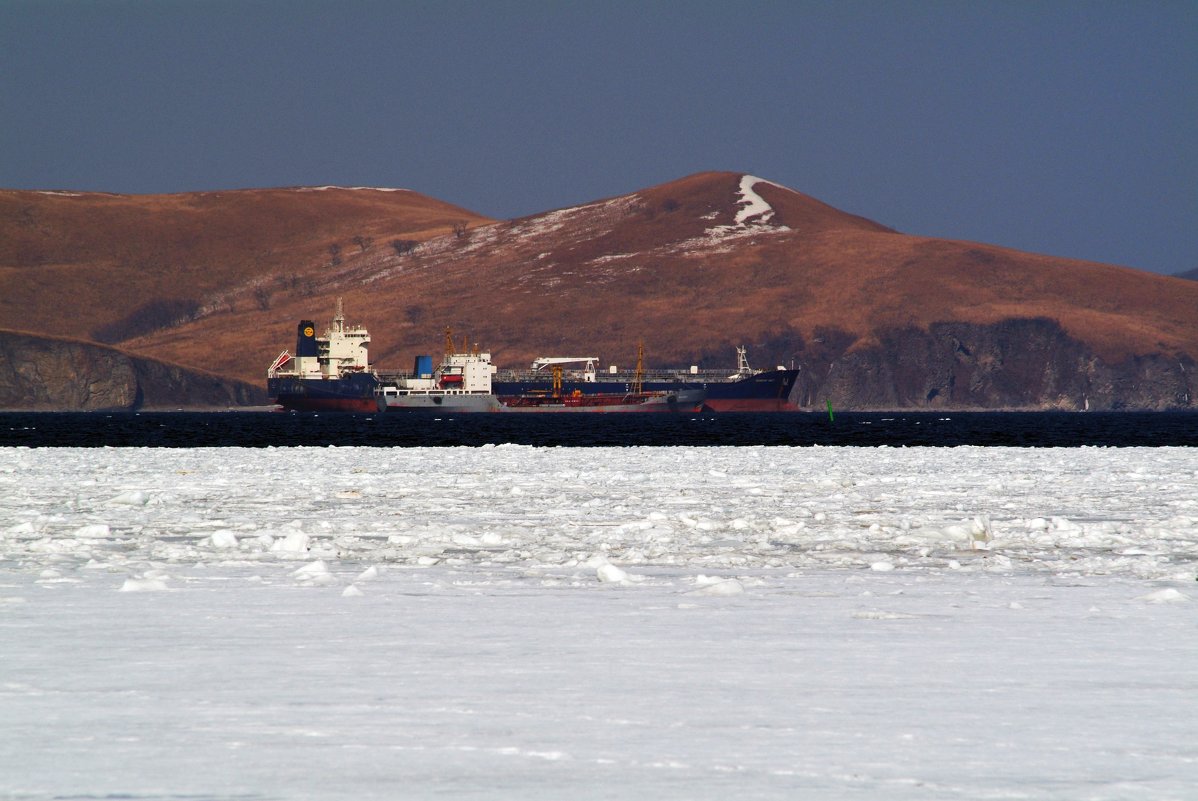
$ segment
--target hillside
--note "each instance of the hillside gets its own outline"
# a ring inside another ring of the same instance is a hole
[[[403,249],[461,226],[487,222],[486,218],[435,199],[402,190],[299,188],[141,196],[61,192],[0,191],[0,327],[113,343],[197,317],[240,314],[269,307],[277,293],[314,297],[327,290],[321,271],[356,252]]]
[[[842,408],[1164,408],[1192,407],[1198,342],[1198,283],[1114,266],[1030,254],[995,246],[904,235],[781,186],[736,173],[703,173],[631,194],[515,220],[492,222],[451,206],[403,193],[273,190],[243,199],[240,193],[122,200],[129,204],[202,205],[226,223],[219,237],[192,226],[190,239],[168,224],[139,240],[139,254],[169,248],[174,266],[142,274],[110,255],[120,238],[106,233],[107,251],[95,245],[98,228],[58,227],[65,244],[55,252],[93,255],[51,268],[73,291],[44,283],[24,293],[23,302],[38,313],[20,328],[84,335],[115,329],[123,349],[261,384],[267,363],[292,343],[296,319],[329,320],[337,296],[344,296],[348,321],[371,329],[373,362],[385,368],[407,368],[416,353],[439,353],[445,326],[490,350],[500,366],[518,366],[540,355],[593,353],[607,363],[630,363],[643,340],[650,365],[734,366],[734,346],[746,343],[755,366],[793,362],[804,369],[797,400],[813,406],[828,398]],[[138,329],[137,313],[182,297],[196,304],[168,321]],[[25,233],[25,256],[4,245],[4,280],[42,256]],[[92,284],[104,286],[111,276],[121,291],[106,289],[103,309],[87,302]],[[74,199],[42,195],[44,218]],[[236,227],[246,207],[257,208],[260,226]],[[23,313],[20,301],[5,300],[6,320]],[[373,240],[367,248],[353,245],[355,235]],[[338,214],[323,216],[330,197]],[[235,200],[242,211],[222,210]]]

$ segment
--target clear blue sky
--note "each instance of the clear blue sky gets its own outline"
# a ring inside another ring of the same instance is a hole
[[[619,2],[333,2],[0,0],[0,187],[150,193],[228,188],[333,184],[407,187],[498,218],[515,217],[629,192],[707,169],[751,172],[908,233],[972,240],[1171,273],[1198,267],[1198,2]]]

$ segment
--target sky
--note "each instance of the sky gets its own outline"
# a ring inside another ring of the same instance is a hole
[[[1198,268],[1198,2],[804,2],[537,2],[384,2],[295,0],[287,2],[0,0],[0,188],[149,193],[305,185],[406,187],[496,218],[513,218],[619,195],[712,169],[756,174],[906,233],[983,242],[1169,274]]]

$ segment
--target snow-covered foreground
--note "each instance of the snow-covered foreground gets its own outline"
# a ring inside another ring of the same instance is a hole
[[[19,798],[759,798],[1193,798],[1198,776],[1198,451],[1191,449],[541,448],[503,446],[472,449],[0,449],[0,796]]]

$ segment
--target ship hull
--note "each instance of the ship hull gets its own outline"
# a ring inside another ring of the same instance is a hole
[[[386,413],[431,413],[446,414],[499,412],[503,410],[497,399],[492,395],[454,395],[419,394],[411,395],[389,396],[386,400]]]
[[[271,398],[286,410],[318,412],[355,412],[359,413],[392,412],[479,413],[483,412],[540,413],[767,412],[799,411],[788,399],[797,377],[797,370],[774,370],[731,381],[644,381],[643,390],[646,394],[664,393],[675,401],[622,403],[570,400],[576,391],[586,398],[630,395],[630,383],[621,381],[562,381],[560,402],[527,402],[527,396],[547,396],[551,387],[551,380],[506,381],[498,380],[492,383],[492,394],[417,394],[383,397],[379,381],[372,373],[362,373],[336,379],[282,377],[268,379],[268,391]]]
[[[377,380],[370,374],[361,374],[339,379],[307,379],[292,377],[268,378],[268,396],[285,411],[377,413],[384,410],[385,404],[375,391]]]
[[[502,396],[498,399],[505,412],[518,413],[694,413],[702,410],[705,393],[701,390],[670,391],[635,393],[565,393],[558,397],[535,395]]]
[[[699,380],[643,381],[644,392],[683,392],[697,389],[704,393],[702,411],[719,412],[774,412],[799,411],[799,407],[788,400],[797,379],[798,370],[767,370],[735,380]],[[626,381],[597,380],[593,382],[563,379],[560,392],[565,396],[577,391],[586,394],[610,394],[627,393],[632,385]],[[551,380],[547,377],[540,380],[493,380],[493,393],[502,396],[511,396],[544,393],[550,388]]]
[[[541,395],[499,396],[495,395],[447,394],[426,393],[388,396],[386,400],[387,413],[430,413],[449,414],[472,413],[657,413],[697,412],[702,410],[704,394],[700,391],[683,392],[608,395],[590,394],[556,397]]]

